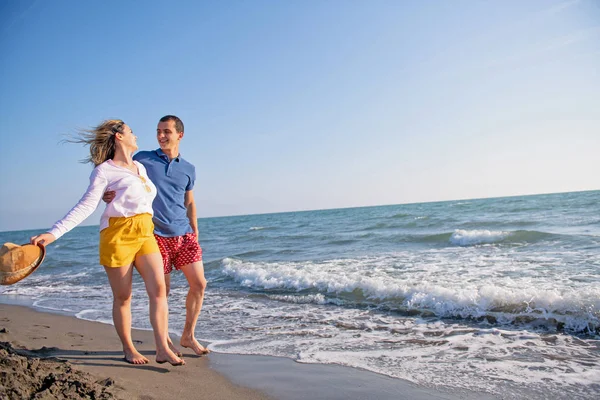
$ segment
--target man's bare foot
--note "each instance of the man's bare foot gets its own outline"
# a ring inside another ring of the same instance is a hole
[[[170,350],[174,353],[179,357],[182,357],[183,355],[181,351],[174,345],[170,338],[168,338],[168,343]]]
[[[133,349],[134,350],[124,350],[124,360],[129,363],[138,365],[142,364],[146,364],[150,361],[147,358],[140,354],[137,350]]]
[[[162,364],[167,362],[174,366],[176,366],[185,365],[185,361],[181,358],[178,357],[174,352],[169,349],[167,349],[163,351],[157,351],[156,356],[156,361],[157,363]]]
[[[180,345],[185,348],[189,348],[193,350],[195,354],[200,356],[203,355],[210,353],[210,350],[209,350],[201,345],[193,336],[190,340],[190,338],[182,338],[180,341]]]

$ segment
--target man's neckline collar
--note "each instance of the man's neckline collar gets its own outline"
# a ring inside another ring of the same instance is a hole
[[[164,152],[161,148],[159,148],[156,150],[155,151],[160,157],[165,158],[168,160],[169,158]],[[180,154],[178,154],[177,157],[173,158],[174,161],[175,159],[178,163],[180,160]]]

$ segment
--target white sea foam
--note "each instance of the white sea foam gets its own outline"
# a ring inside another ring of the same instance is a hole
[[[600,372],[600,361],[598,357],[599,341],[589,340],[587,346],[580,346],[581,339],[562,334],[551,335],[523,330],[488,328],[455,323],[406,318],[359,309],[288,303],[284,302],[268,303],[258,302],[248,298],[217,297],[207,308],[202,323],[206,328],[224,322],[231,328],[210,345],[212,351],[242,354],[262,354],[289,357],[300,362],[338,364],[361,368],[426,385],[449,386],[501,394],[506,398],[512,398],[504,391],[512,386],[517,394],[524,388],[542,398],[547,391],[565,390],[588,397],[595,390],[591,386]]]
[[[450,244],[461,246],[467,246],[480,244],[493,243],[501,241],[508,237],[512,233],[501,231],[477,230],[464,230],[456,229],[449,240]]]
[[[327,301],[324,295],[319,293],[320,294],[302,296],[290,295],[269,295],[268,297],[273,300],[288,302],[298,304],[307,304],[311,303],[316,304],[326,304]]]
[[[49,305],[48,305],[46,301],[42,300],[38,300],[33,302],[32,306],[35,307],[53,311],[58,311],[70,314],[75,312],[75,310],[67,307],[57,307]]]
[[[316,290],[323,296],[323,300],[333,298],[356,303],[367,303],[383,305],[390,309],[430,311],[441,317],[477,318],[487,316],[495,318],[500,323],[512,323],[525,317],[529,320],[547,321],[552,324],[560,323],[570,330],[581,331],[600,328],[600,289],[597,285],[583,284],[576,287],[564,287],[549,279],[543,285],[533,286],[528,276],[518,277],[498,275],[495,271],[506,273],[507,263],[494,259],[487,260],[458,258],[452,262],[446,258],[441,266],[433,264],[437,258],[434,253],[429,256],[432,263],[410,264],[410,255],[346,260],[331,260],[319,263],[311,262],[300,263],[284,262],[249,262],[228,258],[222,261],[222,271],[242,286],[264,290],[282,289],[297,292]],[[400,257],[408,262],[404,269],[400,270],[394,267]],[[447,274],[448,270],[456,271],[467,268],[470,272],[463,275]],[[465,266],[464,262],[479,264],[479,269]],[[511,270],[518,269],[520,265],[510,265]],[[291,301],[284,297],[283,301]]]
[[[42,286],[27,286],[23,285],[8,287],[1,293],[6,294],[29,296],[35,298],[43,296],[62,295],[70,293],[74,294],[81,293],[89,293],[90,289],[89,286],[66,283],[56,284]]]

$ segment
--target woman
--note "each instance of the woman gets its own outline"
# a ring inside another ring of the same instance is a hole
[[[81,137],[72,141],[89,145],[91,155],[86,161],[94,163],[95,167],[90,177],[90,185],[81,200],[59,221],[47,232],[31,238],[31,243],[47,245],[53,242],[85,220],[97,207],[105,190],[116,191],[115,199],[106,206],[100,222],[100,242],[99,246],[100,262],[104,267],[113,293],[113,320],[118,335],[121,340],[126,361],[133,364],[145,364],[149,361],[136,350],[131,338],[131,308],[132,278],[134,266],[143,278],[149,298],[150,318],[156,342],[156,362],[161,363],[168,362],[174,365],[183,365],[184,361],[171,351],[168,345],[168,313],[165,283],[161,255],[153,234],[152,212],[152,202],[156,194],[156,188],[148,178],[144,166],[131,158],[137,149],[136,138],[129,126],[120,120],[107,120],[92,130],[82,132]]]

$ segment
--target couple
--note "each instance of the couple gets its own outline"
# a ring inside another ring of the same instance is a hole
[[[100,242],[99,247],[100,263],[104,266],[113,294],[113,323],[123,346],[125,361],[134,364],[147,364],[149,360],[136,350],[131,337],[131,300],[133,268],[136,268],[144,281],[149,300],[150,321],[153,328],[156,346],[156,362],[177,365],[185,364],[178,349],[174,347],[168,335],[168,313],[167,298],[170,287],[170,273],[174,267],[184,273],[190,286],[186,301],[186,321],[180,344],[200,355],[209,352],[195,340],[195,326],[201,310],[206,284],[202,260],[202,251],[199,245],[195,203],[192,190],[195,182],[195,167],[179,157],[179,145],[184,133],[183,123],[177,116],[168,115],[160,119],[157,129],[157,138],[160,148],[154,151],[142,151],[133,156],[137,149],[136,138],[129,126],[120,120],[108,120],[91,130],[83,132],[75,141],[90,146],[90,156],[87,160],[95,165],[88,188],[77,204],[47,232],[30,238],[32,244],[48,245],[78,225],[95,210],[102,198],[107,204],[100,221]]]

